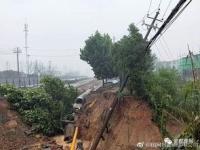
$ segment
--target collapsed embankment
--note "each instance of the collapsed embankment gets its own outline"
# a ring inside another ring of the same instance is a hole
[[[162,140],[162,136],[156,124],[152,120],[152,111],[148,104],[144,101],[131,96],[127,96],[122,100],[121,100],[115,109],[113,114],[109,122],[108,127],[108,133],[104,132],[103,136],[98,145],[97,150],[119,150],[123,149],[126,150],[131,149],[136,149],[139,142],[146,143],[144,144],[153,143],[160,143]],[[115,95],[115,91],[108,90],[101,92],[91,94],[85,107],[83,111],[80,115],[78,120],[78,124],[80,128],[80,138],[83,140],[85,149],[89,149],[93,140],[94,140],[95,135],[102,125],[107,111],[112,103],[114,99]],[[168,127],[171,131],[173,132],[181,132],[176,128],[180,129],[176,122],[173,125],[172,130],[169,123]],[[149,147],[145,149],[158,149],[160,148]]]
[[[19,114],[13,110],[10,109],[10,105],[9,104],[4,98],[0,98],[0,150],[41,150],[47,148],[54,150],[60,150],[64,149],[62,145],[58,145],[55,140],[45,136],[37,134],[31,133],[30,127],[29,127],[23,123]]]

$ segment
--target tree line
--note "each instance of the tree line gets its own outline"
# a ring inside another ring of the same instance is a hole
[[[182,138],[193,138],[196,142],[200,143],[200,107],[199,101],[200,99],[200,80],[195,83],[191,81],[186,81],[182,80],[177,70],[173,69],[166,69],[162,68],[158,70],[154,70],[154,64],[156,57],[151,53],[151,49],[146,48],[148,43],[144,39],[142,35],[134,24],[130,24],[128,30],[128,35],[125,35],[118,41],[114,43],[108,34],[102,34],[97,31],[85,41],[85,46],[80,51],[80,58],[88,63],[92,68],[96,77],[97,78],[102,80],[114,77],[119,77],[121,85],[128,75],[129,77],[126,87],[131,95],[134,95],[146,101],[153,110],[153,120],[158,126],[163,137],[168,137],[173,138],[167,130],[166,125],[172,116],[177,120],[186,126],[184,131],[177,137]]]
[[[91,66],[96,78],[103,80],[110,78],[116,77],[120,77],[120,84],[124,81],[127,75],[129,75],[129,79],[127,87],[131,93],[135,92],[139,95],[144,93],[143,89],[145,78],[153,69],[153,62],[154,58],[151,54],[149,49],[146,49],[147,42],[144,39],[142,35],[134,24],[130,24],[128,30],[128,35],[124,35],[119,41],[113,42],[111,38],[108,34],[102,34],[97,31],[92,35],[85,41],[85,46],[80,50],[81,54],[80,53],[80,58],[85,61]]]

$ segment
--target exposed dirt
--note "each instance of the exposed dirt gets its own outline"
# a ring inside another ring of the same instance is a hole
[[[9,105],[7,101],[1,98],[0,99],[0,150],[41,150],[47,148],[51,148],[51,150],[55,150],[62,149],[62,146],[59,146],[53,139],[40,135],[26,135],[25,132],[30,130],[30,128],[24,124],[22,122],[19,115],[16,112],[9,109]]]
[[[177,120],[173,118],[169,118],[168,122],[167,120],[166,128],[168,132],[169,132],[172,137],[178,137],[178,135],[184,131],[186,126],[183,122],[179,121],[177,121]]]
[[[105,141],[101,140],[98,147],[99,150],[107,149],[111,150],[115,150],[123,148],[124,149],[132,149],[136,146],[138,142],[146,142],[144,143],[153,142],[161,142],[161,136],[158,128],[151,120],[152,116],[150,115],[152,114],[150,109],[146,103],[140,100],[138,100],[132,97],[125,97],[125,98],[115,110],[113,115],[110,121],[110,129],[109,134],[104,133]],[[86,114],[80,117],[90,121],[90,125],[88,129],[83,127],[81,129],[81,138],[85,141],[92,141],[97,131],[102,124],[104,115],[104,110],[109,107],[112,102],[114,98],[114,94],[103,94],[99,94],[95,96],[94,95],[90,97],[90,108],[87,108]]]
[[[137,149],[136,147],[138,142],[151,143],[157,143],[162,141],[162,137],[157,126],[152,120],[152,111],[146,102],[133,97],[128,96],[121,100],[118,104],[109,123],[109,133],[104,132],[103,138],[106,140],[101,139],[97,149],[100,150],[132,150]],[[16,150],[20,149],[33,150],[39,150],[43,149],[48,148],[52,150],[65,149],[69,149],[69,145],[63,141],[63,135],[50,138],[40,135],[31,135],[27,136],[24,132],[29,130],[30,128],[22,123],[20,116],[16,112],[9,109],[9,104],[4,100],[0,99],[0,150]],[[105,89],[103,88],[97,91],[99,92],[94,92],[89,96],[86,104],[82,112],[78,115],[78,119],[77,124],[79,127],[79,133],[78,138],[83,140],[85,149],[88,150],[91,145],[91,143],[95,136],[95,133],[99,130],[102,125],[107,112],[114,99],[116,95],[117,88],[113,88],[111,89],[107,88]],[[174,137],[184,130],[184,125],[175,119],[171,118],[167,124],[167,129]],[[160,149],[158,148],[152,148],[148,147],[147,149]]]
[[[109,133],[104,132],[103,138],[104,136],[105,140],[101,139],[98,146],[98,150],[129,150],[137,149],[137,143],[141,142],[148,143],[159,143],[162,141],[162,137],[158,127],[156,125],[152,120],[152,111],[146,102],[130,96],[128,96],[123,99],[125,100],[120,101],[109,123]],[[86,105],[85,110],[79,117],[78,125],[80,126],[80,137],[84,142],[84,146],[87,150],[91,145],[91,143],[94,138],[96,133],[102,125],[103,120],[105,116],[106,112],[105,110],[109,108],[115,96],[114,91],[107,90],[109,91],[102,91],[101,93],[97,93],[91,94]],[[178,135],[181,131],[180,127],[177,123],[172,120],[168,124],[168,128],[170,132],[174,135]],[[153,147],[147,147],[144,149],[160,149]]]

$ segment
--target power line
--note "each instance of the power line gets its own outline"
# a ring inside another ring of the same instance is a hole
[[[163,15],[162,18],[164,19],[165,16],[172,2],[172,0],[170,0]]]
[[[176,16],[179,11],[184,4],[187,0],[180,0],[170,14],[160,28],[157,32],[152,38],[149,42],[147,46],[147,49],[152,45],[161,34],[171,22]],[[191,1],[187,4],[186,5],[181,11],[182,14],[183,11],[189,4],[192,0],[189,0]],[[177,17],[181,14],[179,13]]]
[[[173,58],[174,60],[176,58],[171,51],[168,44],[165,39],[164,36],[160,36],[163,37],[161,39],[164,43],[166,47],[166,49],[167,49],[169,53]]]
[[[77,57],[78,56],[79,58],[79,55],[30,55],[30,57],[58,57],[56,58],[63,57],[72,57],[76,56]]]
[[[162,2],[162,0],[160,0],[160,2],[158,6],[158,8],[159,10]]]
[[[177,19],[183,12],[191,2],[193,0],[190,0],[178,13],[171,21],[172,22],[168,22],[170,23],[166,26],[166,28],[161,35],[161,37],[163,33],[164,34],[174,22],[176,19],[177,21]]]
[[[79,49],[66,49],[62,48],[64,49],[56,48],[31,48],[31,50],[38,51],[36,50],[41,51],[47,51],[45,50],[52,51],[79,51]]]
[[[165,56],[169,57],[167,58],[171,58],[171,57],[168,51],[159,38],[158,42],[159,40],[160,45],[162,48],[165,54]]]
[[[150,0],[149,8],[148,9],[147,14],[149,14],[152,3],[152,0]]]
[[[11,53],[10,53],[0,52],[0,55],[15,55]]]
[[[159,49],[156,43],[155,42],[155,46],[158,53],[158,58],[161,57],[163,57],[163,55],[161,54]]]
[[[75,57],[73,56],[79,57],[79,55],[28,55],[28,57],[58,57],[56,58],[61,57],[70,57],[68,58],[73,57]],[[0,55],[15,55],[11,53],[4,53],[0,52]],[[25,55],[26,56],[25,54],[21,54],[21,55]]]

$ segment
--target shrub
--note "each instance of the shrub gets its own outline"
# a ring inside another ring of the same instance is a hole
[[[65,82],[63,82],[58,78],[50,76],[44,76],[41,80],[42,88],[44,88],[47,93],[52,96],[53,100],[62,100],[64,95],[65,90],[64,83]]]
[[[2,95],[6,95],[6,96],[12,107],[20,113],[22,117],[22,120],[29,125],[38,132],[41,132],[46,135],[52,135],[58,133],[62,131],[62,128],[61,119],[66,115],[72,110],[72,104],[77,95],[77,90],[70,86],[65,87],[63,82],[59,79],[48,76],[43,78],[42,83],[42,87],[38,88],[28,88],[22,89],[7,85],[0,86],[0,94]]]
[[[161,132],[163,135],[167,134],[166,129],[166,115],[163,110],[167,110],[171,105],[178,94],[178,87],[179,83],[178,76],[177,72],[174,70],[165,69],[161,69],[161,70],[153,72],[148,78],[148,79],[145,85],[146,89],[147,97],[154,111],[154,121],[157,123],[160,128]]]

